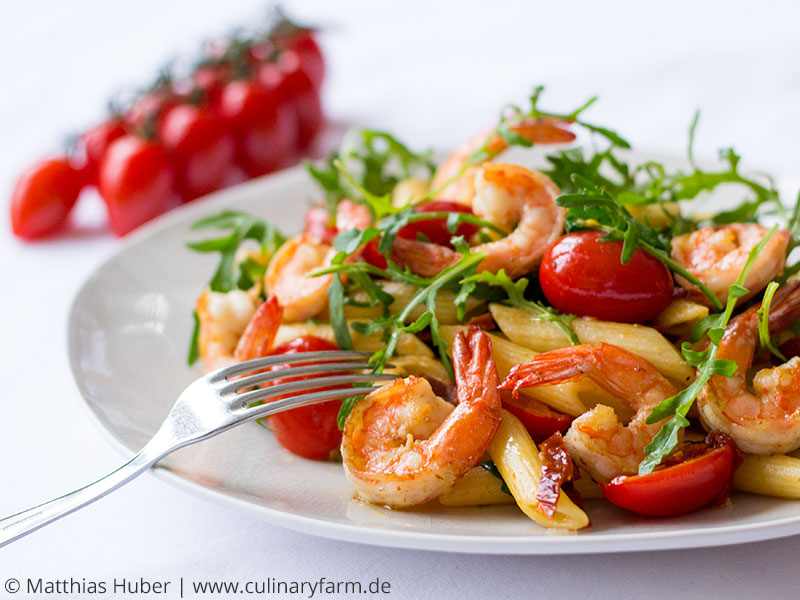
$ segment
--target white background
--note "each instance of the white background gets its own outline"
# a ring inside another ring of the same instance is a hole
[[[796,140],[800,139],[800,38],[796,33],[800,11],[786,3],[683,2],[655,3],[587,2],[338,2],[286,2],[290,13],[328,28],[322,39],[329,65],[324,97],[331,120],[339,124],[363,124],[393,130],[416,146],[449,147],[489,123],[506,101],[522,102],[534,83],[547,83],[546,108],[571,108],[595,93],[602,97],[591,118],[619,129],[640,148],[673,153],[684,152],[687,125],[696,106],[704,109],[696,151],[710,156],[721,146],[733,144],[751,164],[781,172],[800,172]],[[0,586],[7,577],[77,578],[214,579],[380,579],[392,582],[392,598],[564,597],[792,597],[799,582],[796,538],[726,548],[595,556],[551,557],[475,556],[382,549],[323,540],[266,525],[186,495],[147,475],[103,501],[0,551]],[[0,194],[8,199],[15,176],[28,163],[57,148],[63,136],[98,121],[106,99],[116,90],[145,83],[164,60],[196,47],[199,40],[260,16],[263,5],[243,0],[208,1],[120,0],[69,2],[29,0],[6,6],[0,28]],[[103,221],[96,197],[86,197],[80,206],[82,232],[37,245],[20,244],[10,236],[5,207],[0,212],[0,368],[4,390],[0,400],[0,514],[8,514],[82,484],[116,466],[120,459],[92,425],[70,376],[65,349],[65,325],[70,301],[79,284],[120,244],[95,226]]]

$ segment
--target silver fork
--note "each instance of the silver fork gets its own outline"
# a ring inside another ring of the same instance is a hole
[[[350,387],[306,393],[261,404],[265,400],[288,394],[324,387],[366,383],[397,378],[394,374],[350,373],[338,375],[326,375],[330,373],[365,370],[373,366],[366,361],[370,353],[351,351],[324,351],[265,357],[239,363],[214,371],[194,381],[180,395],[161,426],[148,443],[128,462],[99,480],[60,497],[0,520],[0,548],[103,497],[139,475],[170,453],[184,446],[207,439],[249,420],[324,401],[366,394],[378,388],[374,386]],[[327,376],[253,388],[259,384],[291,377],[322,374]],[[319,361],[336,361],[264,371],[263,369],[289,363],[294,365]]]

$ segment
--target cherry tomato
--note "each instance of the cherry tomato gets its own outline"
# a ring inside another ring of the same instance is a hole
[[[290,120],[292,125],[287,125],[291,140],[289,144],[295,156],[291,158],[292,163],[299,150],[298,139],[300,130],[298,113],[295,107],[294,91],[291,87],[291,82],[283,71],[274,64],[268,63],[257,67],[256,74],[259,82],[273,94],[285,119]]]
[[[237,163],[251,176],[258,176],[277,169],[289,163],[294,155],[292,146],[293,134],[293,122],[288,109],[278,102],[275,94],[257,81],[235,80],[230,82],[224,87],[220,101],[220,110],[223,116],[229,120],[237,139]]]
[[[108,147],[112,142],[125,134],[125,129],[122,122],[118,120],[109,120],[90,129],[81,136],[81,140],[83,144],[86,161],[86,176],[88,181],[96,185],[98,176],[99,166]]]
[[[299,150],[304,150],[309,147],[314,138],[323,125],[324,119],[319,92],[315,87],[309,75],[303,69],[302,63],[298,55],[291,51],[284,51],[278,58],[277,65],[284,76],[282,87],[297,117],[297,146]]]
[[[111,143],[100,166],[99,179],[99,192],[107,206],[111,230],[120,237],[147,221],[171,208],[178,203],[178,197],[174,190],[175,176],[174,168],[165,150],[159,145],[131,135],[126,135]]]
[[[397,236],[408,239],[418,239],[418,234],[422,234],[431,242],[452,248],[450,241],[453,236],[462,236],[467,239],[476,233],[479,228],[475,225],[467,223],[462,223],[457,226],[455,233],[449,231],[446,218],[437,218],[411,222],[400,230]],[[414,211],[420,213],[443,212],[472,214],[471,208],[456,202],[444,200],[432,200],[414,206]]]
[[[584,231],[565,235],[551,245],[544,254],[539,273],[540,285],[545,296],[552,306],[564,313],[595,317],[599,319],[626,322],[642,322],[650,320],[660,313],[671,301],[674,286],[671,275],[665,266],[639,247],[629,262],[623,265],[620,260],[623,243],[614,241],[598,241],[604,234],[598,231]]]
[[[306,211],[305,218],[305,233],[325,243],[332,243],[338,231],[335,225],[335,220],[324,206],[312,206]]]
[[[618,506],[645,516],[664,517],[688,513],[725,497],[731,489],[733,474],[741,460],[738,448],[730,437],[719,432],[712,432],[707,439],[707,446],[700,449],[699,455],[689,457],[682,462],[656,470],[649,474],[637,476],[619,476],[607,483],[601,482],[600,487],[605,498]]]
[[[232,77],[234,69],[233,65],[229,63],[221,63],[212,65],[202,66],[196,69],[192,74],[192,81],[195,88],[203,92],[204,100],[205,104],[214,110],[218,109],[223,89],[225,85]]]
[[[321,460],[328,459],[335,450],[340,447],[342,433],[337,426],[337,417],[341,403],[340,399],[298,408],[273,415],[268,418],[268,426],[275,432],[277,441],[284,447],[293,453],[306,458]],[[312,336],[301,336],[273,350],[270,354],[275,355],[317,351],[338,350],[336,345],[323,339]],[[279,380],[283,382],[294,381],[302,379],[312,379],[320,375]]]
[[[210,110],[186,104],[174,107],[165,114],[159,129],[159,136],[164,147],[170,154],[176,166],[177,186],[184,200],[191,200],[221,188],[228,172],[234,164],[235,150],[235,141],[222,118]]]
[[[70,211],[76,202],[85,181],[84,173],[73,167],[67,159],[60,158],[40,161],[29,168],[20,176],[13,190],[10,209],[12,230],[18,237],[31,240],[44,237],[63,227]]]
[[[178,97],[169,89],[164,88],[156,91],[146,93],[137,99],[132,106],[124,116],[124,121],[127,126],[128,130],[142,131],[151,128],[157,128],[163,115],[171,108],[175,106],[179,103]]]
[[[284,32],[273,32],[273,40],[276,48],[280,50],[290,50],[297,54],[303,68],[318,90],[321,86],[325,72],[324,57],[315,39],[313,30],[293,26],[289,26]]]
[[[518,418],[526,428],[535,442],[539,443],[556,433],[565,433],[570,426],[574,418],[554,410],[545,404],[534,399],[522,396],[515,399],[510,393],[504,392],[502,396],[503,407]]]

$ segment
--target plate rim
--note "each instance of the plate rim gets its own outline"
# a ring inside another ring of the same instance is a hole
[[[800,516],[785,517],[767,522],[642,533],[557,533],[529,538],[522,536],[486,536],[409,531],[331,522],[313,517],[288,513],[216,491],[156,465],[150,472],[158,478],[197,497],[256,517],[265,522],[303,533],[336,540],[384,547],[477,554],[535,555],[586,554],[683,549],[749,543],[800,534]],[[120,455],[129,459],[132,451],[111,430],[104,426],[88,399],[90,394],[83,379],[77,358],[76,330],[78,305],[96,278],[120,256],[163,229],[188,221],[194,214],[235,203],[245,189],[259,189],[299,180],[304,171],[303,166],[297,166],[227,188],[180,207],[149,222],[131,235],[97,266],[92,271],[79,287],[70,304],[67,328],[67,350],[71,373],[80,394],[81,403],[102,435]],[[646,152],[636,152],[642,155],[651,155]]]

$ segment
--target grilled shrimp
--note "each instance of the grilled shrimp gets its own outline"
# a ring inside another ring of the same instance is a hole
[[[734,223],[726,226],[709,226],[675,237],[672,242],[672,258],[707,286],[724,305],[727,299],[729,287],[735,282],[745,263],[751,250],[764,238],[769,230],[757,224]],[[787,248],[790,237],[788,231],[778,230],[773,235],[755,261],[743,285],[750,292],[737,301],[743,302],[765,288],[768,283],[783,272]],[[677,274],[676,279],[683,288],[695,290],[695,286]],[[698,300],[707,302],[705,296],[699,295]]]
[[[474,187],[475,195],[470,201],[475,215],[506,231],[508,235],[498,240],[474,246],[471,252],[486,252],[486,257],[478,266],[478,270],[496,272],[503,268],[512,279],[523,276],[537,267],[547,246],[560,236],[563,230],[566,211],[553,202],[560,192],[554,183],[545,175],[514,164],[486,163],[476,170]],[[458,260],[459,254],[445,247],[420,241],[396,239],[392,252],[392,259],[422,276],[430,277],[440,272]]]
[[[373,392],[358,402],[346,421],[342,443],[342,454],[346,475],[362,499],[399,508],[421,504],[435,498],[477,463],[486,450],[501,422],[497,372],[492,358],[489,338],[479,328],[471,327],[466,336],[460,331],[456,336],[453,347],[458,403],[455,407],[435,395],[427,380],[413,376],[395,381]]]
[[[435,190],[441,189],[438,196],[460,202],[469,206],[475,194],[475,177],[480,163],[499,155],[508,147],[508,143],[500,135],[492,134],[494,127],[483,131],[459,146],[439,167],[434,175],[431,186]],[[575,139],[575,135],[566,129],[565,125],[551,119],[534,119],[528,118],[510,126],[510,130],[535,144],[548,144],[569,143]],[[484,160],[465,167],[476,152],[483,147],[486,153]]]
[[[274,255],[266,271],[264,281],[267,292],[276,297],[283,308],[285,320],[289,322],[303,321],[315,316],[327,307],[327,292],[335,275],[331,274],[315,277],[309,277],[311,272],[328,266],[336,251],[331,244],[323,242],[308,234],[304,233],[287,240]],[[337,206],[337,228],[341,231],[352,229],[364,229],[370,225],[371,220],[366,207],[343,199]]]
[[[760,370],[754,375],[752,393],[747,387],[747,375],[752,365],[754,353],[759,340],[757,317],[757,305],[734,318],[728,326],[719,346],[717,357],[737,362],[737,370],[731,378],[714,374],[698,395],[698,406],[702,423],[708,430],[717,429],[729,434],[744,452],[759,454],[781,454],[800,448],[800,357],[795,357],[780,366]],[[776,334],[785,329],[800,316],[800,280],[792,280],[775,295],[769,316],[769,334]]]
[[[559,384],[587,376],[610,394],[626,403],[636,412],[627,425],[620,423],[614,409],[605,405],[597,405],[574,420],[565,437],[567,448],[572,458],[598,481],[607,481],[619,475],[637,474],[639,464],[645,456],[644,448],[658,432],[663,422],[648,425],[645,420],[654,406],[677,392],[672,384],[647,361],[635,354],[613,345],[603,343],[572,346],[539,354],[530,361],[514,367],[501,385],[500,389],[512,389],[514,394],[521,388]]]

